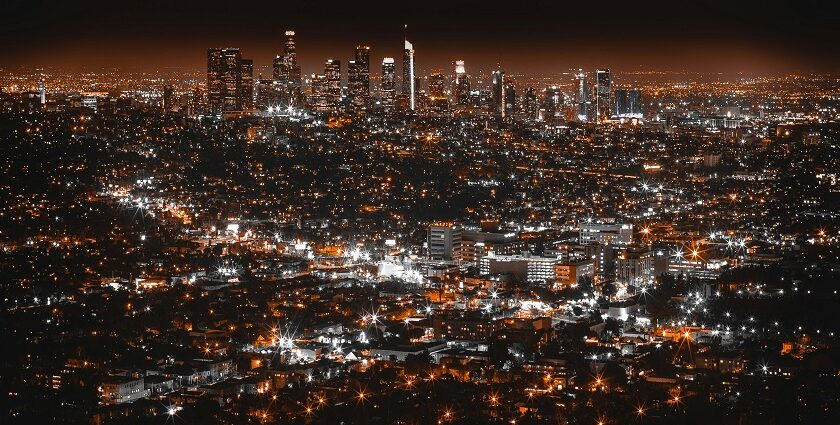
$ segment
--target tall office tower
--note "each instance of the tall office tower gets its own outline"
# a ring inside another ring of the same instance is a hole
[[[454,100],[457,105],[465,105],[469,102],[470,86],[469,78],[465,69],[465,62],[462,60],[458,60],[454,62]]]
[[[543,120],[548,121],[554,120],[554,119],[563,115],[564,94],[558,86],[550,86],[545,88],[543,102],[545,112],[543,116]]]
[[[252,89],[252,73],[253,65],[251,60],[242,60],[239,48],[213,48],[208,50],[207,75],[207,96],[210,113],[217,114],[228,111],[240,111],[249,107],[249,95]]]
[[[636,118],[643,118],[643,113],[641,93],[640,89],[634,88],[630,90],[628,96],[628,109],[631,117]]]
[[[340,60],[332,59],[328,59],[325,63],[325,68],[324,75],[326,79],[327,89],[327,94],[329,98],[329,102],[332,108],[337,108],[341,98],[341,71]]]
[[[535,120],[539,118],[539,101],[537,96],[536,89],[530,87],[526,89],[526,90],[523,96],[522,108],[525,115],[528,120]]]
[[[591,101],[591,93],[586,74],[583,70],[580,70],[575,76],[578,81],[577,96],[576,103],[577,101],[577,119],[581,122],[587,122],[589,119],[589,112]]]
[[[643,114],[641,100],[641,93],[639,89],[615,89],[615,99],[613,111],[613,115],[619,118],[642,118]]]
[[[39,94],[39,100],[41,105],[44,105],[46,102],[45,87],[45,83],[42,79],[42,81],[39,81],[37,85],[37,89]]]
[[[596,101],[597,121],[602,122],[610,118],[611,98],[611,90],[612,86],[611,77],[611,73],[609,69],[602,69],[596,71]]]
[[[280,100],[289,103],[293,102],[300,96],[301,88],[301,70],[297,61],[295,39],[295,31],[285,31],[286,39],[283,54],[275,57],[273,64],[273,78],[278,87]]]
[[[510,116],[516,112],[516,103],[517,97],[515,88],[512,80],[509,79],[504,82],[504,97],[503,95],[504,103],[504,116]]]
[[[435,71],[430,75],[428,80],[429,92],[429,98],[430,108],[437,111],[445,111],[448,107],[448,98],[446,92],[446,84],[444,75],[439,71]]]
[[[437,99],[446,98],[445,85],[445,79],[443,75],[440,71],[434,71],[429,78],[429,94],[433,99]]]
[[[261,74],[255,81],[255,104],[257,109],[265,110],[269,107],[275,106],[274,90],[275,92],[274,82],[270,79],[263,78]]]
[[[613,111],[612,115],[616,117],[621,118],[627,111],[627,90],[623,89],[616,89],[614,96]]]
[[[505,109],[506,101],[505,99],[506,91],[504,87],[505,83],[504,76],[504,71],[498,68],[492,72],[491,82],[492,86],[490,104],[490,113],[496,116],[503,118],[505,117]]]
[[[315,111],[322,112],[329,112],[333,111],[334,106],[332,102],[332,97],[330,94],[330,84],[326,75],[322,74],[313,74],[309,81],[310,96],[309,100],[309,104]]]
[[[348,85],[349,93],[352,97],[354,107],[357,109],[364,109],[368,103],[370,96],[370,47],[366,46],[356,46],[355,53],[355,58],[348,63]]]
[[[402,94],[408,99],[408,107],[411,111],[415,109],[416,94],[415,65],[415,52],[412,43],[405,39],[403,58],[402,83]]]
[[[253,60],[249,59],[242,59],[240,63],[241,73],[241,83],[239,89],[239,100],[241,109],[245,110],[254,108],[254,90],[253,67]]]
[[[172,85],[165,85],[163,89],[162,102],[162,108],[164,111],[168,111],[172,110],[173,106],[173,102],[174,90]]]
[[[380,86],[381,84],[380,90],[381,102],[386,112],[390,112],[393,110],[395,103],[395,88],[396,84],[395,67],[395,62],[393,58],[387,57],[382,60],[382,72]]]

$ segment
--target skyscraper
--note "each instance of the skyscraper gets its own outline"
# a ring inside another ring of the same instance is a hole
[[[283,54],[275,57],[273,64],[273,78],[279,89],[279,94],[280,100],[289,103],[294,101],[300,96],[301,82],[301,69],[297,62],[295,39],[295,31],[285,31],[286,39]]]
[[[241,59],[240,65],[241,71],[241,83],[239,89],[240,108],[244,110],[254,108],[254,90],[253,67],[253,60],[249,59]]]
[[[211,114],[218,114],[229,111],[240,111],[251,107],[253,99],[253,62],[249,60],[243,60],[239,48],[213,48],[208,50],[207,75],[207,98]]]
[[[393,58],[387,57],[382,60],[382,69],[380,93],[382,105],[386,112],[391,112],[395,104],[395,62]]]
[[[642,118],[643,114],[641,97],[641,93],[639,89],[634,88],[630,89],[615,89],[615,99],[613,111],[613,115],[619,118]]]
[[[525,115],[528,120],[535,120],[538,118],[539,108],[539,103],[536,91],[534,88],[529,87],[525,91],[522,102],[523,106],[523,111]]]
[[[462,60],[458,60],[454,62],[454,100],[457,105],[465,105],[469,102],[470,88],[470,84],[468,76],[465,69],[465,62]]]
[[[405,39],[403,58],[402,85],[402,94],[405,95],[408,101],[408,108],[413,111],[415,108],[415,93],[416,89],[415,72],[415,52],[412,43]]]
[[[329,112],[333,111],[334,107],[330,93],[330,84],[325,74],[313,74],[309,81],[310,96],[308,102],[312,109],[319,112]]]
[[[602,122],[610,118],[611,100],[611,90],[612,86],[611,81],[611,74],[609,69],[602,69],[596,71],[596,101],[597,121]]]
[[[490,104],[490,113],[496,116],[503,118],[505,117],[506,96],[504,72],[501,68],[498,68],[492,72],[492,86]]]
[[[634,88],[630,89],[628,97],[628,107],[630,116],[634,118],[643,118],[643,113],[641,93],[640,89]]]
[[[174,91],[173,86],[168,84],[163,87],[162,104],[162,109],[165,111],[171,111],[173,107],[173,101]]]
[[[45,82],[42,80],[38,82],[37,87],[38,92],[39,96],[39,101],[41,105],[44,105],[46,102],[45,86]]]
[[[448,109],[448,98],[446,92],[446,79],[441,71],[434,71],[429,77],[428,81],[430,106],[432,110],[440,111],[444,111]]]
[[[546,121],[552,121],[559,117],[563,116],[563,105],[566,97],[558,86],[550,86],[545,88],[544,94],[543,105],[545,112],[542,118]]]
[[[339,103],[341,98],[341,69],[340,60],[334,59],[328,59],[325,63],[325,68],[324,75],[326,79],[327,89],[327,94],[329,99],[330,108],[337,109]]]
[[[512,79],[507,79],[504,83],[503,110],[505,116],[510,116],[516,112],[516,91]]]
[[[355,47],[355,58],[348,63],[348,86],[349,92],[353,99],[353,104],[356,109],[364,109],[368,103],[370,95],[370,47],[361,45]]]
[[[577,109],[576,113],[578,121],[583,122],[588,122],[589,118],[589,112],[591,101],[591,93],[586,74],[583,70],[579,70],[575,76],[578,81],[577,96],[576,101],[577,105]]]

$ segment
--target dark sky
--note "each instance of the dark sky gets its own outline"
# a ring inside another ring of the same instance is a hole
[[[0,67],[77,66],[92,68],[107,66],[136,69],[175,67],[203,69],[207,47],[228,46],[238,47],[259,66],[267,65],[281,49],[284,29],[293,28],[298,32],[298,52],[305,73],[321,71],[326,57],[348,60],[356,43],[371,44],[374,71],[383,56],[399,56],[402,45],[403,24],[408,24],[408,33],[416,48],[420,70],[448,67],[453,59],[465,59],[470,74],[500,62],[508,72],[555,73],[574,67],[609,67],[619,70],[648,69],[671,70],[781,72],[798,71],[839,71],[840,67],[840,14],[830,8],[833,1],[803,0],[792,1],[676,0],[643,2],[602,0],[509,1],[348,1],[312,0],[304,1],[128,0],[2,0],[0,19]]]

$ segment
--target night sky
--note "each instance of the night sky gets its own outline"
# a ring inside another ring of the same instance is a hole
[[[618,70],[650,69],[667,70],[784,72],[797,71],[837,71],[840,67],[840,18],[827,1],[663,1],[641,2],[621,1],[455,1],[443,2],[397,1],[273,1],[269,2],[168,0],[123,1],[3,0],[0,22],[0,65],[7,68],[45,66],[95,68],[106,66],[145,70],[180,67],[203,69],[207,47],[237,46],[259,66],[266,66],[282,47],[284,29],[297,30],[299,56],[304,73],[320,72],[327,56],[347,61],[355,44],[372,45],[372,70],[378,72],[382,56],[400,56],[404,23],[416,50],[420,72],[448,67],[453,59],[466,59],[469,73],[486,70],[498,62],[509,72],[548,74],[579,68],[609,67]]]

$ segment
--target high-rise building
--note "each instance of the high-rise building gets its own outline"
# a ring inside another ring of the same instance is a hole
[[[255,104],[258,109],[265,110],[270,107],[275,106],[276,101],[275,96],[275,83],[270,79],[266,79],[261,76],[255,80]]]
[[[643,118],[641,95],[640,89],[615,89],[615,98],[613,110],[613,115],[618,118]]]
[[[330,112],[334,110],[333,98],[330,93],[330,83],[325,74],[313,74],[309,80],[309,87],[310,93],[308,102],[312,109],[318,112]]]
[[[526,89],[526,90],[523,96],[522,107],[525,117],[529,120],[537,120],[539,113],[539,101],[537,95],[536,89],[530,87]]]
[[[242,59],[240,63],[241,71],[241,83],[239,89],[239,94],[241,109],[245,110],[254,108],[254,90],[253,67],[253,60],[249,59]]]
[[[165,85],[163,89],[162,102],[162,109],[165,111],[171,111],[173,107],[173,102],[174,90],[172,85]]]
[[[578,121],[587,123],[590,117],[589,112],[591,101],[591,93],[586,74],[582,69],[575,75],[578,83],[576,104],[577,103],[576,113]]]
[[[439,111],[445,111],[448,107],[448,98],[446,92],[446,79],[440,71],[434,71],[429,77],[428,83],[429,89],[429,105],[432,110]]]
[[[416,96],[415,63],[415,51],[412,44],[407,40],[405,40],[403,56],[402,87],[402,94],[407,98],[408,104],[408,108],[413,111],[415,108]]]
[[[395,103],[395,89],[396,85],[395,66],[395,62],[393,58],[387,57],[382,60],[382,72],[380,84],[380,94],[382,105],[386,112],[390,112],[393,110]]]
[[[249,60],[243,60],[239,48],[213,48],[208,50],[207,75],[207,98],[211,114],[218,114],[229,111],[240,111],[251,107],[253,100],[253,62]]]
[[[324,75],[326,79],[327,89],[327,94],[329,98],[329,105],[336,110],[341,99],[341,67],[340,60],[334,59],[328,59],[325,63],[325,68]]]
[[[596,101],[597,121],[602,122],[610,118],[611,100],[611,93],[612,83],[610,69],[602,69],[596,71]]]
[[[296,52],[295,35],[295,31],[285,31],[286,37],[283,54],[275,57],[273,64],[273,78],[278,87],[280,100],[284,102],[289,103],[296,101],[299,97],[301,93],[301,70],[297,60]]]
[[[505,118],[505,109],[506,101],[505,97],[506,93],[505,86],[505,72],[500,68],[498,68],[492,72],[491,82],[492,84],[490,108],[490,113],[498,117]]]
[[[628,105],[630,116],[634,118],[643,118],[643,113],[641,93],[640,89],[634,88],[630,89],[628,97]]]
[[[565,102],[565,96],[558,86],[550,86],[545,88],[543,102],[544,113],[543,116],[543,120],[548,121],[552,121],[563,115],[563,106]]]
[[[504,83],[503,110],[505,116],[510,116],[516,112],[516,101],[517,97],[515,87],[512,80],[508,79]]]
[[[465,69],[465,62],[462,60],[458,60],[454,62],[454,100],[457,105],[465,105],[469,103],[470,89],[470,81]]]
[[[348,86],[349,94],[352,96],[354,108],[359,109],[364,109],[368,103],[370,96],[370,47],[360,45],[355,48],[354,60],[348,62]]]
[[[45,82],[42,80],[38,82],[37,87],[38,92],[39,96],[39,101],[41,105],[45,105],[46,101]]]

